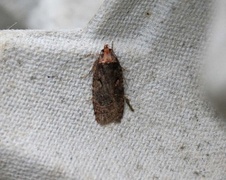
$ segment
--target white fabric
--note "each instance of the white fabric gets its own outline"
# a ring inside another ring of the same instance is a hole
[[[199,82],[202,64],[202,51],[206,48],[207,26],[210,22],[212,5],[211,1],[201,0],[182,1],[178,0],[160,1],[138,0],[113,0],[103,4],[93,19],[83,31],[9,31],[0,31],[0,38],[0,175],[1,179],[225,179],[226,175],[226,133],[226,122],[221,119],[209,102],[205,100]],[[126,93],[130,100],[135,112],[131,112],[127,106],[121,124],[111,124],[103,127],[95,123],[91,99],[91,85],[92,77],[83,78],[90,70],[96,57],[106,42],[110,44],[114,40],[114,50],[125,70],[126,88]]]
[[[68,29],[81,28],[85,27],[90,19],[96,12],[98,8],[104,0],[102,0],[68,0],[11,0],[0,0],[0,29],[9,29],[7,28],[14,29],[26,29],[24,28],[31,29]]]
[[[205,59],[207,60],[205,63],[205,73],[204,77],[205,77],[206,88],[208,93],[212,98],[214,100],[215,104],[217,104],[219,109],[222,109],[226,116],[226,70],[225,72],[226,66],[226,58],[225,60],[226,54],[226,20],[225,22],[226,16],[226,2],[225,0],[221,0],[216,2],[215,5],[216,11],[214,11],[213,22],[211,25],[210,31],[214,31],[211,34],[211,42],[208,48]]]

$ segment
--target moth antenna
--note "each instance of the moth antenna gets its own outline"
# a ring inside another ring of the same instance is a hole
[[[131,104],[130,103],[129,99],[126,97],[124,97],[126,103],[129,107],[129,108],[133,113],[134,111],[134,110]]]

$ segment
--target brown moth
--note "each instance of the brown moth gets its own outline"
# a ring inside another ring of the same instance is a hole
[[[105,45],[99,56],[99,58],[95,61],[92,69],[93,73],[93,79],[92,90],[93,98],[92,98],[94,110],[95,117],[97,122],[101,125],[108,124],[114,122],[120,122],[123,116],[125,100],[129,106],[132,111],[133,110],[128,101],[129,100],[125,98],[124,93],[123,71],[121,66],[113,50],[108,47],[108,45]]]

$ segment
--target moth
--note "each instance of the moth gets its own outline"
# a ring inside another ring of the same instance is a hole
[[[113,122],[120,123],[123,116],[124,110],[124,105],[126,101],[130,108],[133,112],[133,107],[129,104],[129,99],[125,98],[124,91],[124,86],[123,69],[120,64],[118,59],[113,50],[113,46],[111,50],[106,43],[103,50],[102,49],[98,59],[94,62],[92,70],[93,74],[92,93],[93,96],[92,99],[94,111],[96,121],[101,125],[105,125]]]

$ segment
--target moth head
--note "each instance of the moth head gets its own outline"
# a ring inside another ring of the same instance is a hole
[[[116,58],[112,50],[112,49],[109,48],[107,43],[106,45],[105,43],[104,48],[101,52],[102,52],[99,59],[99,63],[103,63],[103,64],[107,63],[107,64],[109,63],[116,62]]]

